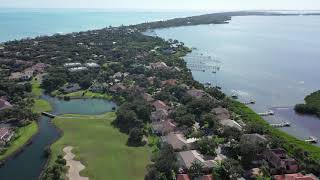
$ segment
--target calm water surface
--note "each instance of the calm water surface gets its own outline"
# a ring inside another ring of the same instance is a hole
[[[39,121],[39,132],[33,140],[33,143],[26,148],[23,152],[14,158],[7,161],[4,166],[0,168],[0,180],[37,180],[47,160],[47,159],[44,155],[44,149],[50,145],[57,140],[60,136],[57,130],[51,122],[51,119],[43,116]],[[116,106],[115,103],[109,101],[98,99],[79,99],[68,101],[64,101],[54,98],[45,96],[42,98],[49,100],[53,106],[54,110],[53,114],[65,114],[69,113],[76,114],[100,114],[112,111],[112,108]],[[17,168],[20,171],[17,174]]]
[[[55,33],[68,33],[89,30],[104,28],[108,26],[115,26],[135,24],[151,21],[162,20],[180,17],[185,17],[202,13],[196,12],[129,12],[121,11],[101,10],[97,12],[97,10],[72,10],[50,9],[46,10],[36,9],[27,10],[17,9],[0,9],[0,42],[29,37],[35,37],[41,35],[51,35]]]
[[[320,90],[320,72],[317,67],[320,67],[320,16],[261,17],[255,16],[248,17],[234,17],[229,24],[217,25],[205,25],[189,27],[183,27],[157,30],[155,33],[160,37],[177,39],[184,42],[187,46],[198,48],[184,59],[188,62],[195,61],[203,61],[203,56],[210,56],[221,61],[221,63],[214,63],[222,68],[215,74],[209,72],[203,72],[193,71],[193,75],[196,80],[203,82],[210,82],[215,85],[221,86],[224,92],[230,95],[235,92],[239,94],[241,101],[256,100],[257,104],[251,107],[258,112],[265,111],[270,108],[274,107],[293,106],[297,103],[303,102],[303,98],[308,94],[316,90]],[[320,120],[313,117],[297,116],[290,107],[285,114],[281,113],[284,111],[276,110],[276,118],[266,118],[271,122],[277,122],[290,121],[294,127],[283,129],[291,134],[303,139],[312,135],[320,138],[320,131],[314,130],[320,128]]]

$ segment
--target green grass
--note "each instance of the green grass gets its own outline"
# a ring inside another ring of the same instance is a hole
[[[33,121],[32,123],[24,127],[19,128],[15,135],[16,139],[11,142],[10,145],[7,150],[4,154],[0,155],[0,160],[2,160],[18,150],[29,141],[30,138],[38,132],[38,127],[37,123]]]
[[[99,93],[95,93],[87,90],[81,90],[79,91],[67,94],[61,94],[60,92],[56,91],[52,94],[59,97],[67,96],[68,97],[85,98],[95,98],[111,100],[112,98],[112,96],[108,94]]]
[[[32,111],[37,113],[46,112],[50,112],[52,111],[52,107],[50,103],[47,101],[43,99],[35,99],[35,103],[32,109]]]
[[[51,146],[52,152],[50,163],[52,165],[54,158],[56,158],[58,154],[63,154],[62,149],[67,146],[73,146],[74,148],[73,152],[75,153],[77,157],[86,167],[81,173],[84,176],[88,176],[92,180],[117,180],[119,179],[124,180],[128,179],[137,180],[143,179],[145,172],[146,165],[149,163],[148,151],[148,147],[130,147],[126,146],[128,136],[121,133],[110,124],[115,119],[115,113],[105,113],[107,114],[93,116],[81,115],[64,115],[54,119],[54,124],[63,131],[63,137]]]
[[[320,147],[315,146],[311,144],[298,139],[278,129],[272,127],[261,117],[248,107],[238,102],[234,102],[233,105],[233,111],[240,115],[245,122],[255,122],[261,124],[265,126],[265,128],[269,130],[271,135],[282,139],[284,143],[284,144],[281,145],[287,150],[289,154],[293,155],[294,148],[291,147],[293,147],[300,148],[304,150],[309,152],[311,157],[317,160],[320,160]]]
[[[40,95],[41,97],[42,91],[42,90],[40,86],[40,82],[34,79],[33,78],[31,82],[32,86],[32,92],[34,96],[38,98]]]

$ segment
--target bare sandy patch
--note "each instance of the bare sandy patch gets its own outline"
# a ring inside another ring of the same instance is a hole
[[[89,180],[89,178],[87,177],[83,177],[79,174],[84,168],[85,170],[85,166],[79,161],[74,160],[75,155],[72,152],[73,147],[72,146],[68,146],[63,149],[63,150],[66,155],[64,157],[67,163],[66,164],[69,168],[67,174],[67,178],[68,176],[69,180]]]

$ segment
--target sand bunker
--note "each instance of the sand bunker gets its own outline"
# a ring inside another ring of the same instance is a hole
[[[88,177],[84,177],[80,176],[79,172],[86,168],[85,167],[80,161],[73,160],[75,156],[71,151],[72,151],[73,147],[69,146],[68,146],[63,149],[66,155],[65,154],[64,158],[67,162],[67,164],[66,164],[69,168],[68,173],[67,171],[67,176],[69,179],[70,180],[89,180],[89,178]]]

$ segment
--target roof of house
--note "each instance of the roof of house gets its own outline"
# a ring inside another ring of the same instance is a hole
[[[124,90],[126,90],[126,87],[121,83],[117,83],[119,84],[116,84],[111,87],[110,88],[111,93],[112,92],[116,92]]]
[[[189,176],[187,175],[189,174],[178,174],[176,180],[190,180]]]
[[[267,141],[267,139],[262,135],[256,133],[254,134],[246,134],[242,135],[241,139],[245,141],[251,142],[254,143],[262,143]]]
[[[1,127],[0,130],[0,140],[3,140],[4,137],[10,133],[10,129],[6,127]]]
[[[201,155],[198,151],[194,150],[189,150],[191,151],[186,151],[178,152],[178,161],[181,167],[189,169],[192,165],[193,162],[196,161],[200,162],[203,166],[205,168],[212,168],[218,164],[213,160],[206,160],[203,155]]]
[[[240,124],[233,120],[227,119],[225,120],[221,120],[220,123],[221,125],[229,127],[237,128],[238,130],[242,130],[242,126]]]
[[[77,91],[81,89],[81,88],[78,83],[69,83],[71,84],[67,84],[60,88],[64,93],[69,93]]]
[[[274,176],[275,180],[318,180],[318,178],[312,174],[304,175],[300,173],[296,173],[294,174],[290,174],[280,175],[276,175]]]
[[[144,93],[143,95],[143,99],[148,102],[150,102],[154,100],[154,98],[152,97],[153,96],[147,93]]]
[[[189,149],[192,148],[193,143],[197,141],[199,139],[193,138],[186,139],[182,133],[174,132],[172,132],[167,135],[162,137],[162,140],[169,144],[175,149],[183,149],[185,147]]]
[[[157,62],[155,63],[151,63],[150,65],[152,69],[165,69],[169,67],[165,64],[167,63],[161,62]]]
[[[168,111],[164,109],[161,109],[157,110],[153,112],[151,112],[150,119],[153,121],[158,121],[167,119],[167,118],[169,115]]]
[[[169,108],[163,101],[157,100],[152,103],[152,105],[157,109],[155,110],[159,110],[163,109],[168,110]]]
[[[1,99],[0,100],[0,110],[8,109],[9,108],[13,107],[8,101]]]
[[[167,85],[172,86],[176,85],[177,81],[176,79],[168,79],[170,80],[166,80],[161,82],[162,86],[163,86]]]
[[[172,121],[168,119],[169,120],[167,120],[156,122],[151,123],[151,128],[152,126],[153,131],[155,131],[159,133],[164,134],[172,132],[176,127],[176,126]]]
[[[195,98],[199,97],[203,97],[205,94],[205,92],[203,90],[193,89],[192,90],[188,90],[187,93],[189,95],[193,97],[197,97]]]
[[[216,116],[218,120],[221,120],[230,119],[230,114],[228,110],[226,108],[218,107],[219,108],[214,108],[212,111]]]

